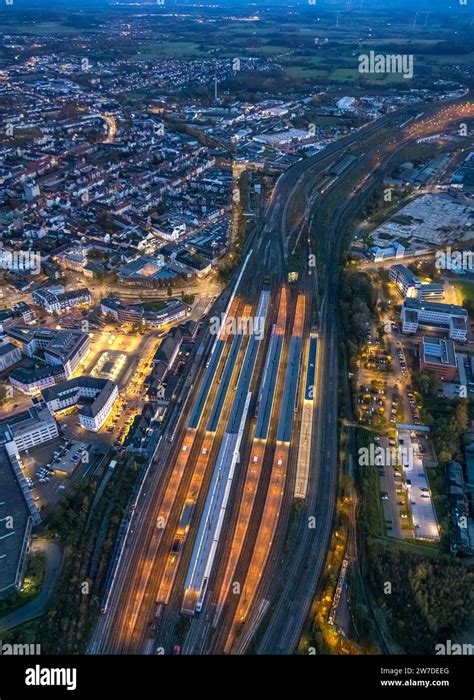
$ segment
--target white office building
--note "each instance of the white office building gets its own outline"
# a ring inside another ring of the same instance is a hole
[[[428,328],[432,330],[441,330],[448,333],[449,338],[454,341],[464,342],[467,340],[468,320],[468,314],[466,310],[459,306],[447,304],[424,302],[418,299],[406,298],[401,310],[402,329],[403,334],[417,334],[419,327]]]
[[[408,296],[415,296],[415,290],[419,289],[421,282],[409,268],[401,264],[396,264],[391,266],[389,273],[389,278],[396,286],[403,297]]]
[[[29,410],[12,415],[0,423],[0,436],[2,436],[2,441],[7,442],[13,441],[19,453],[53,439],[58,436],[58,428],[55,420],[46,404],[42,402],[35,402]]]
[[[33,358],[42,355],[42,359],[51,367],[62,367],[66,379],[71,378],[76,368],[89,350],[90,344],[90,338],[87,334],[77,330],[61,330],[57,331],[48,329],[33,329],[21,326],[15,326],[7,329],[7,334],[15,344],[19,346],[27,356]]]
[[[56,413],[75,405],[79,406],[79,419],[82,427],[93,432],[98,432],[107,420],[119,395],[117,384],[110,380],[82,376],[47,389],[43,391],[43,397],[50,411]]]

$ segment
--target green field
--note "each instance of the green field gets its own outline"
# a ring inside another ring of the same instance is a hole
[[[64,25],[60,22],[51,21],[47,22],[37,22],[33,21],[27,23],[17,22],[13,20],[5,20],[2,16],[2,32],[15,34],[48,35],[52,36],[56,35],[60,36],[69,35],[77,35],[79,30],[75,27]],[[98,28],[91,27],[80,31],[93,32],[99,32]]]
[[[205,58],[207,54],[207,50],[201,50],[199,44],[194,42],[180,41],[172,42],[171,41],[160,43],[147,45],[141,48],[132,58],[132,60],[141,61],[157,58]]]
[[[316,17],[303,13],[287,13],[283,10],[263,17],[222,17],[199,23],[192,22],[186,14],[149,13],[149,29],[156,35],[156,40],[147,39],[140,42],[127,37],[122,39],[104,34],[107,17],[103,11],[53,14],[46,11],[34,21],[3,14],[3,32],[51,36],[79,38],[81,34],[92,34],[89,56],[102,61],[115,60],[122,57],[138,62],[172,58],[207,60],[211,58],[222,59],[251,56],[273,59],[281,68],[287,82],[311,83],[345,85],[354,90],[359,85],[361,89],[397,86],[406,88],[424,86],[428,81],[449,77],[451,66],[472,64],[473,53],[464,53],[468,39],[466,23],[457,25],[458,40],[450,44],[446,43],[446,31],[434,22],[425,28],[423,16],[415,28],[400,18],[394,18],[389,33],[385,19],[376,19],[369,13],[352,17],[342,12],[336,24],[336,15],[324,18]],[[414,53],[414,80],[407,80],[400,74],[360,74],[358,68],[358,56],[371,50],[390,53]],[[98,32],[103,34],[104,40],[95,40]],[[369,38],[366,31],[370,25],[372,34]],[[6,49],[0,50],[5,57]]]

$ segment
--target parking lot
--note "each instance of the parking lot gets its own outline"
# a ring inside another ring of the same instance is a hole
[[[413,453],[413,463],[404,468],[404,479],[407,496],[408,507],[411,517],[411,522],[413,529],[413,536],[417,539],[432,541],[439,541],[440,537],[436,513],[429,486],[429,482],[423,460],[423,456],[426,452],[421,435],[409,430],[400,430],[398,434],[399,443]]]
[[[411,353],[417,349],[417,341],[409,340],[399,332],[397,320],[394,316],[390,301],[380,319],[384,331],[383,336],[377,335],[375,322],[367,332],[367,351],[361,359],[358,380],[357,400],[361,422],[381,434],[374,436],[374,443],[386,450],[390,458],[378,466],[380,493],[383,509],[386,534],[398,538],[411,538],[437,541],[440,537],[425,464],[437,463],[430,441],[421,424],[421,398],[412,387],[409,361]],[[413,427],[405,431],[402,425],[408,425]]]
[[[21,462],[24,468],[23,471],[26,478],[34,500],[38,508],[44,506],[48,511],[54,507],[65,488],[67,476],[67,473],[58,471],[47,470],[46,465],[51,464],[51,461],[55,459],[55,453],[61,450],[65,443],[63,439],[57,438],[52,441],[39,446],[21,454]]]

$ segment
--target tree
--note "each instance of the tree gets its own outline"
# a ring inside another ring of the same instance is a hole
[[[462,399],[456,408],[455,413],[455,417],[458,428],[461,433],[463,433],[466,431],[468,423],[468,403],[466,399]]]
[[[425,370],[417,374],[414,380],[414,383],[417,389],[422,395],[427,396],[436,396],[441,388],[441,383],[437,375],[429,371]]]

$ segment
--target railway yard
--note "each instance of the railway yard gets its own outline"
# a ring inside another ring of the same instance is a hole
[[[323,568],[332,525],[338,474],[338,405],[340,325],[337,306],[339,261],[347,229],[366,199],[383,180],[383,166],[409,142],[474,113],[474,106],[467,99],[457,103],[399,110],[332,144],[316,156],[300,161],[279,179],[268,204],[262,229],[248,243],[246,254],[233,280],[210,312],[200,345],[189,371],[178,412],[166,430],[145,479],[113,587],[89,645],[88,653],[168,654],[245,653],[250,649],[263,653],[292,653],[298,644]],[[295,231],[305,255],[295,281],[288,282],[287,266]],[[284,548],[290,517],[299,502],[292,548]],[[397,138],[388,136],[374,145],[373,134],[388,125],[399,129]],[[224,321],[218,334],[211,334],[212,314],[220,311]],[[323,217],[326,207],[334,207],[330,224],[322,237]],[[345,154],[357,139],[359,158],[349,160]],[[318,248],[318,268],[307,267],[306,260]],[[315,520],[314,528],[308,528],[308,518]]]

